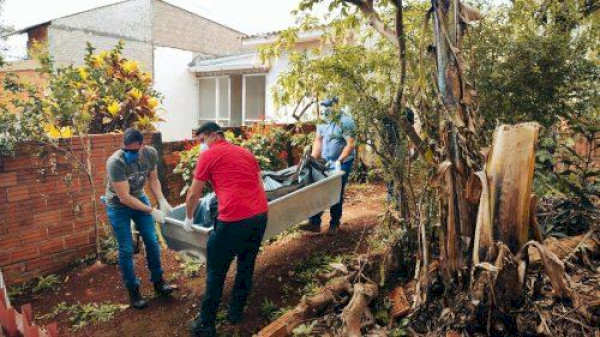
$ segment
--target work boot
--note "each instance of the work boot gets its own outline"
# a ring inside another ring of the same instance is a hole
[[[142,309],[146,308],[148,304],[146,300],[142,297],[139,290],[139,286],[134,287],[136,288],[128,289],[128,290],[131,308],[132,307],[136,309]]]
[[[154,288],[156,296],[160,296],[167,297],[171,295],[175,290],[175,288],[168,284],[163,281],[165,280],[161,280],[158,282],[154,283]]]
[[[241,322],[243,318],[243,315],[242,310],[236,309],[232,309],[231,306],[227,316],[227,321],[232,324],[237,324]]]
[[[216,329],[214,325],[208,325],[202,324],[200,316],[199,316],[190,323],[189,327],[191,334],[192,337],[216,337]]]
[[[314,223],[310,222],[308,222],[297,227],[301,230],[312,232],[320,232],[321,228],[320,224]]]

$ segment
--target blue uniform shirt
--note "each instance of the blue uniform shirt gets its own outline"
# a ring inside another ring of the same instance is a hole
[[[355,123],[351,117],[346,113],[342,113],[335,121],[331,121],[317,126],[317,134],[323,138],[322,151],[322,157],[327,160],[335,161],[338,159],[347,143],[347,138],[355,138],[355,130],[356,128]],[[349,162],[354,159],[355,154],[355,150],[345,159],[345,162]]]

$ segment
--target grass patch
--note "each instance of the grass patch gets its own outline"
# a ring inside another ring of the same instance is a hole
[[[129,307],[128,305],[116,304],[107,302],[98,304],[99,303],[88,303],[84,304],[78,303],[73,305],[69,305],[65,302],[61,302],[49,313],[37,318],[42,320],[51,319],[63,313],[67,314],[74,330],[77,330],[89,324],[94,324],[100,322],[106,322],[110,320],[118,313]]]

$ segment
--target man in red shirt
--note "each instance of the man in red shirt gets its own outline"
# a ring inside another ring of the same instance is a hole
[[[190,326],[193,336],[216,336],[215,320],[227,272],[234,257],[238,259],[237,273],[229,307],[228,321],[235,323],[241,321],[247,297],[251,288],[255,262],[264,234],[267,222],[268,205],[257,161],[251,152],[226,141],[221,127],[215,123],[208,121],[197,130],[196,135],[202,143],[208,145],[208,149],[202,152],[197,164],[193,181],[186,198],[186,219],[183,226],[188,232],[192,230],[193,215],[197,206],[206,182],[210,182],[218,200],[218,218],[207,242],[207,277],[205,294],[200,313]]]

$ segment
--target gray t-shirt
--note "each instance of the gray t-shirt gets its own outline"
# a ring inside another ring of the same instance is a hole
[[[158,156],[157,152],[153,147],[145,146],[143,150],[140,150],[138,160],[129,164],[125,160],[123,151],[119,150],[109,157],[107,161],[107,174],[106,201],[108,206],[127,207],[120,202],[111,183],[116,182],[128,181],[130,189],[130,195],[140,199],[145,195],[144,186],[150,172],[156,168],[158,160]]]

